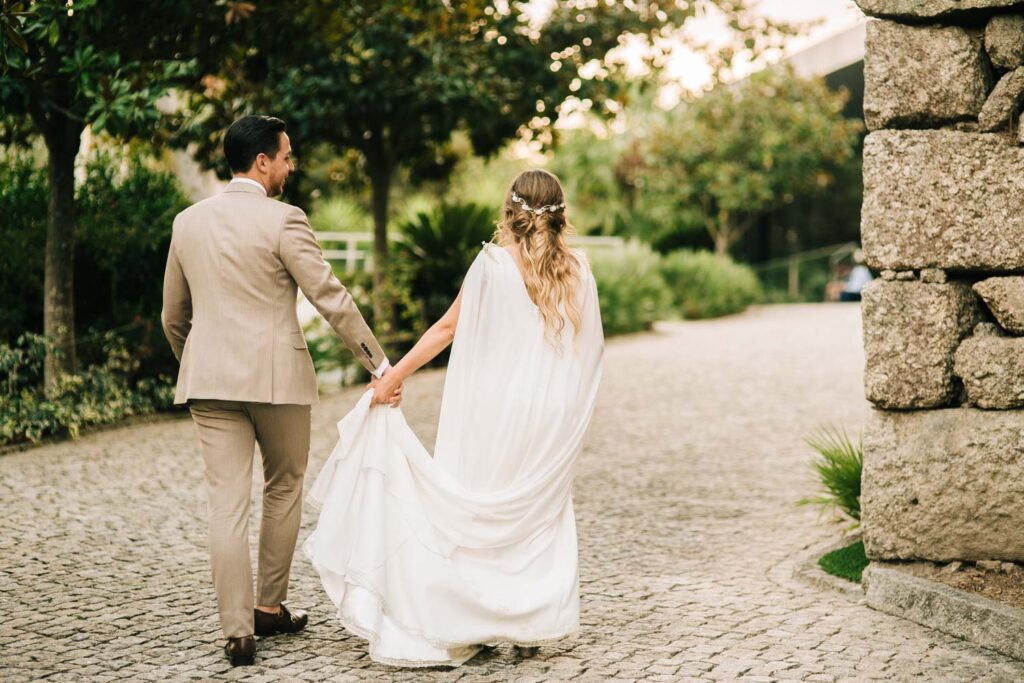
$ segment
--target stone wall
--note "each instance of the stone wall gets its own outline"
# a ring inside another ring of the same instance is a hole
[[[876,407],[865,433],[862,519],[866,549],[871,560],[1024,560],[1024,127],[1018,124],[1024,104],[1024,0],[857,0],[869,16],[865,64],[865,117],[869,132],[865,142],[862,240],[868,264],[883,275],[864,290],[865,395]]]

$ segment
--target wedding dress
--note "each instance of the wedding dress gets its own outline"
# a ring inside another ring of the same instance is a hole
[[[603,338],[595,281],[581,255],[581,279],[575,295],[583,318],[577,337],[569,323],[561,338],[561,350],[545,338],[543,320],[529,296],[511,253],[487,243],[468,271],[443,394],[435,452],[433,459],[412,431],[398,408],[370,405],[370,390],[338,424],[340,439],[312,486],[308,499],[320,508],[318,526],[304,544],[344,627],[369,641],[369,654],[374,661],[401,666],[459,665],[477,653],[480,644],[503,642],[530,646],[562,638],[579,628],[579,594],[576,530],[570,489],[581,444],[591,418],[600,378]]]

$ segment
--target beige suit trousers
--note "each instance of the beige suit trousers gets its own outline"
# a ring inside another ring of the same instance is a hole
[[[205,472],[209,514],[209,541],[212,571],[222,629],[225,637],[240,637],[254,634],[254,604],[271,606],[279,604],[286,599],[290,569],[301,519],[302,486],[309,452],[311,407],[307,405],[255,403],[217,400],[191,400],[189,406],[198,433]],[[258,568],[255,604],[248,537],[254,446],[259,443],[264,473],[263,511],[259,540]]]

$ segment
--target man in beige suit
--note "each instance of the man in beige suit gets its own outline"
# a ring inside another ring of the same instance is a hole
[[[224,152],[235,177],[221,194],[199,202],[175,218],[164,282],[162,319],[164,331],[180,364],[175,403],[188,403],[198,433],[208,493],[211,564],[226,652],[233,665],[254,663],[255,636],[301,631],[308,616],[284,607],[292,558],[300,524],[302,488],[310,441],[310,406],[318,401],[316,376],[296,314],[297,287],[318,310],[363,365],[379,380],[390,365],[345,287],[333,276],[302,210],[270,198],[280,193],[293,164],[284,122],[273,117],[247,116],[233,123],[224,137]],[[248,543],[248,527],[254,446],[259,443],[265,480],[255,601]]]

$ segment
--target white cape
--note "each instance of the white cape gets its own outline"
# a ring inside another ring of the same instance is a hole
[[[303,544],[345,628],[369,641],[370,655],[375,661],[402,666],[459,665],[477,653],[479,644],[502,642],[530,645],[562,638],[578,628],[579,606],[576,531],[570,492],[578,455],[591,417],[600,380],[603,339],[595,282],[581,256],[581,284],[575,292],[583,318],[577,337],[569,324],[560,350],[544,337],[544,325],[510,253],[488,243],[468,271],[444,389],[435,454],[433,459],[411,430],[399,408],[371,406],[369,390],[338,425],[340,439],[312,487],[308,499],[321,509],[317,528]]]

